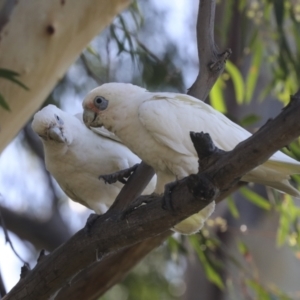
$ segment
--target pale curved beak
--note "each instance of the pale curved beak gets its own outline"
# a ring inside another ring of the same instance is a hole
[[[64,137],[62,132],[60,128],[56,126],[54,126],[48,129],[48,137],[53,140],[54,140],[59,143],[64,143],[66,142],[66,138]]]
[[[93,126],[93,122],[96,120],[97,116],[97,114],[91,110],[87,109],[84,109],[83,116],[83,120],[86,126],[89,127]]]

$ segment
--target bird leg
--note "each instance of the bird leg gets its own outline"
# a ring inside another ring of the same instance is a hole
[[[92,213],[91,213],[88,218],[86,222],[85,229],[85,231],[88,235],[91,234],[91,229],[97,220],[100,216],[100,215]]]
[[[162,208],[169,211],[174,211],[174,208],[172,202],[172,190],[174,189],[178,182],[176,181],[172,182],[171,182],[165,185],[165,191],[162,200]]]
[[[114,173],[106,175],[101,175],[100,174],[99,179],[103,179],[105,183],[112,184],[118,181],[124,184],[126,184],[127,180],[137,168],[139,164],[135,164],[135,165],[131,167]]]

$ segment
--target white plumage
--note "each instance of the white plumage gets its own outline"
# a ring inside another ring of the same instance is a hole
[[[93,90],[87,95],[83,102],[84,112],[84,122],[89,126],[97,127],[102,126],[111,131],[121,139],[123,143],[143,160],[155,169],[157,176],[156,192],[162,193],[166,183],[182,178],[198,171],[198,158],[189,135],[190,131],[209,133],[218,148],[229,151],[239,143],[248,138],[251,134],[202,101],[187,95],[172,93],[151,93],[144,89],[130,84],[116,83],[107,83]],[[300,163],[278,151],[266,162],[245,175],[241,180],[264,184],[299,198],[300,194],[288,181],[291,174],[300,173]],[[184,233],[192,233],[197,231],[202,227],[203,221],[212,212],[214,204],[210,204],[206,210],[192,216],[176,226],[175,229]]]
[[[121,143],[117,137],[103,128],[92,131],[85,126],[82,120],[82,113],[74,116],[62,111],[54,105],[49,105],[35,114],[32,124],[33,130],[40,136],[44,147],[46,168],[53,176],[67,195],[73,200],[82,204],[99,214],[104,213],[113,202],[123,186],[119,181],[113,184],[107,184],[102,180],[98,179],[100,175],[107,175],[130,167],[140,162],[140,159]],[[156,179],[154,178],[144,192],[148,194],[154,191]]]

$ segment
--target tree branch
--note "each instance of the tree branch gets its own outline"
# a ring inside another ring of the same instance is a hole
[[[16,234],[20,238],[28,241],[32,243],[36,248],[41,249],[46,249],[49,251],[53,250],[70,238],[71,234],[69,230],[63,222],[61,218],[54,214],[50,219],[45,222],[40,222],[23,214],[19,214],[9,209],[4,207],[0,207],[1,213],[5,223],[8,230]]]
[[[6,290],[3,280],[1,272],[0,273],[0,299],[2,299],[2,297],[6,295]]]
[[[92,300],[96,300],[114,285],[122,280],[129,271],[133,267],[148,254],[164,241],[168,237],[173,234],[173,231],[168,231],[153,238],[150,238],[136,245],[131,246],[131,247],[109,256],[100,261],[99,263],[93,264],[93,267],[84,270],[76,275],[76,282],[75,278],[61,290],[55,298],[55,300],[72,299],[76,296],[81,299]],[[221,194],[215,201],[218,203],[247,183],[243,182],[239,182],[238,184],[229,190]],[[107,272],[107,270],[113,270],[113,272]],[[101,284],[99,284],[99,278],[101,278]]]
[[[188,94],[202,100],[205,100],[214,84],[224,69],[225,63],[227,59],[231,54],[231,50],[229,49],[222,53],[218,53],[214,38],[214,23],[216,0],[199,0],[199,7],[197,23],[197,39],[199,63],[200,64],[199,73],[196,80],[188,91]]]
[[[211,143],[207,143],[207,150],[204,154],[197,149],[199,144],[203,150],[203,143],[210,140],[209,134],[202,134],[191,135],[196,149],[200,156],[202,172],[195,175],[191,175],[177,182],[172,191],[172,203],[175,211],[168,211],[161,208],[162,196],[140,196],[151,201],[146,205],[141,206],[125,214],[106,213],[98,218],[90,230],[83,229],[78,232],[67,242],[45,258],[18,283],[4,299],[25,299],[48,298],[67,281],[80,271],[108,254],[142,241],[150,237],[154,237],[164,232],[189,216],[201,210],[223,192],[228,190],[238,182],[240,177],[247,173],[268,159],[274,152],[288,144],[294,139],[300,135],[300,125],[298,118],[300,111],[300,97],[299,93],[291,98],[291,102],[275,119],[270,121],[251,137],[241,143],[231,151],[221,153],[215,149]]]
[[[56,295],[55,300],[74,299],[96,300],[108,290],[112,286],[121,281],[134,266],[148,253],[160,245],[161,245],[164,240],[174,232],[171,231],[167,231],[153,238],[145,240],[137,245],[132,246],[117,253],[110,254],[106,259],[94,264],[81,272],[66,286]],[[119,272],[120,268],[123,272]],[[102,270],[102,272],[98,271]]]
[[[111,212],[118,212],[120,213],[126,210],[126,209],[144,190],[154,175],[155,174],[154,169],[142,161],[135,171],[130,177],[127,182],[122,189],[121,193],[117,197],[112,205],[109,210]]]

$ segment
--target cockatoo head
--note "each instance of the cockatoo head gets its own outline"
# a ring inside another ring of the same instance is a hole
[[[122,122],[122,120],[131,117],[126,113],[130,110],[126,109],[130,106],[137,106],[142,101],[144,93],[148,91],[143,88],[131,84],[119,83],[108,83],[94,89],[88,93],[83,102],[83,107],[84,111],[83,116],[84,123],[89,127],[100,127],[104,125],[107,129],[113,131],[113,125],[114,121]]]
[[[70,142],[70,135],[66,128],[64,120],[65,113],[57,107],[53,105],[48,105],[34,115],[33,121],[31,125],[34,132],[36,132],[43,141],[44,142],[66,143],[69,144]]]

